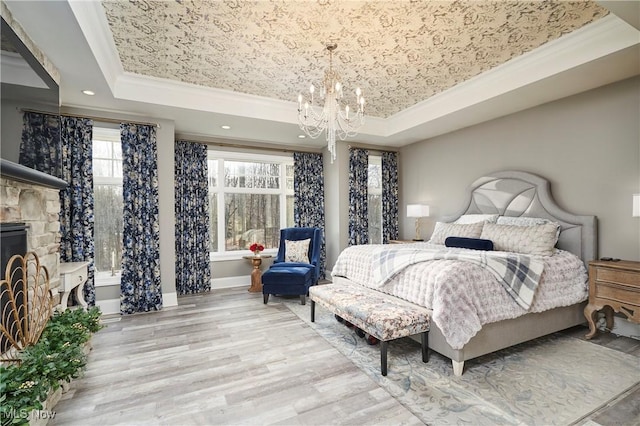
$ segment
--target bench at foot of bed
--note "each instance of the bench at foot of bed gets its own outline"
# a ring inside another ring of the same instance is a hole
[[[315,322],[315,304],[318,304],[374,337],[380,340],[381,372],[383,376],[387,376],[387,350],[389,341],[421,333],[422,361],[429,362],[428,336],[430,320],[428,309],[402,301],[392,296],[359,285],[343,284],[316,285],[309,289],[309,298],[311,302],[311,321]]]

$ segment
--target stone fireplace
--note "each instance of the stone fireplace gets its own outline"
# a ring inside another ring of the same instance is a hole
[[[65,182],[49,175],[29,169],[23,168],[17,164],[2,160],[2,174],[0,178],[0,223],[24,223],[27,227],[27,251],[32,251],[36,253],[40,260],[41,265],[45,266],[48,271],[50,279],[50,287],[55,295],[60,282],[60,275],[59,271],[60,261],[60,227],[59,216],[60,210],[59,191],[66,186]],[[13,253],[23,255],[26,253]]]

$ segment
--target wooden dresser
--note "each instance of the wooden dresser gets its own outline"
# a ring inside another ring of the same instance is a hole
[[[585,308],[584,313],[589,325],[590,331],[585,337],[590,340],[597,332],[596,324],[598,310],[604,310],[607,329],[611,330],[613,326],[613,312],[623,313],[631,322],[640,323],[640,261],[593,261],[589,263],[589,303]]]

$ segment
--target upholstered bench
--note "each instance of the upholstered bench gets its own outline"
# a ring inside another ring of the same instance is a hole
[[[315,322],[315,304],[318,304],[374,337],[380,340],[381,372],[383,376],[387,376],[387,355],[388,341],[421,333],[422,353],[422,361],[426,363],[429,357],[428,336],[430,321],[429,311],[425,308],[401,300],[395,297],[378,291],[354,284],[337,284],[332,284],[312,286],[309,290],[309,297],[311,301],[311,321]]]
[[[263,303],[267,304],[270,294],[289,295],[300,295],[301,304],[305,305],[306,296],[309,287],[312,283],[312,271],[311,267],[297,266],[280,266],[270,268],[262,274],[263,294]]]

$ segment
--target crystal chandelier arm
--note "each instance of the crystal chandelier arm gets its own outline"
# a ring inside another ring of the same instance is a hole
[[[338,73],[333,70],[333,51],[337,48],[337,44],[331,43],[326,46],[330,56],[329,68],[325,73],[321,90],[321,98],[325,100],[322,109],[314,104],[314,97],[315,87],[312,83],[309,88],[309,98],[299,93],[298,98],[298,116],[300,129],[312,138],[316,138],[325,130],[332,163],[336,156],[336,150],[335,146],[336,136],[341,140],[354,136],[364,122],[364,109],[365,101],[359,87],[355,90],[356,102],[353,108],[344,100],[344,89]]]

